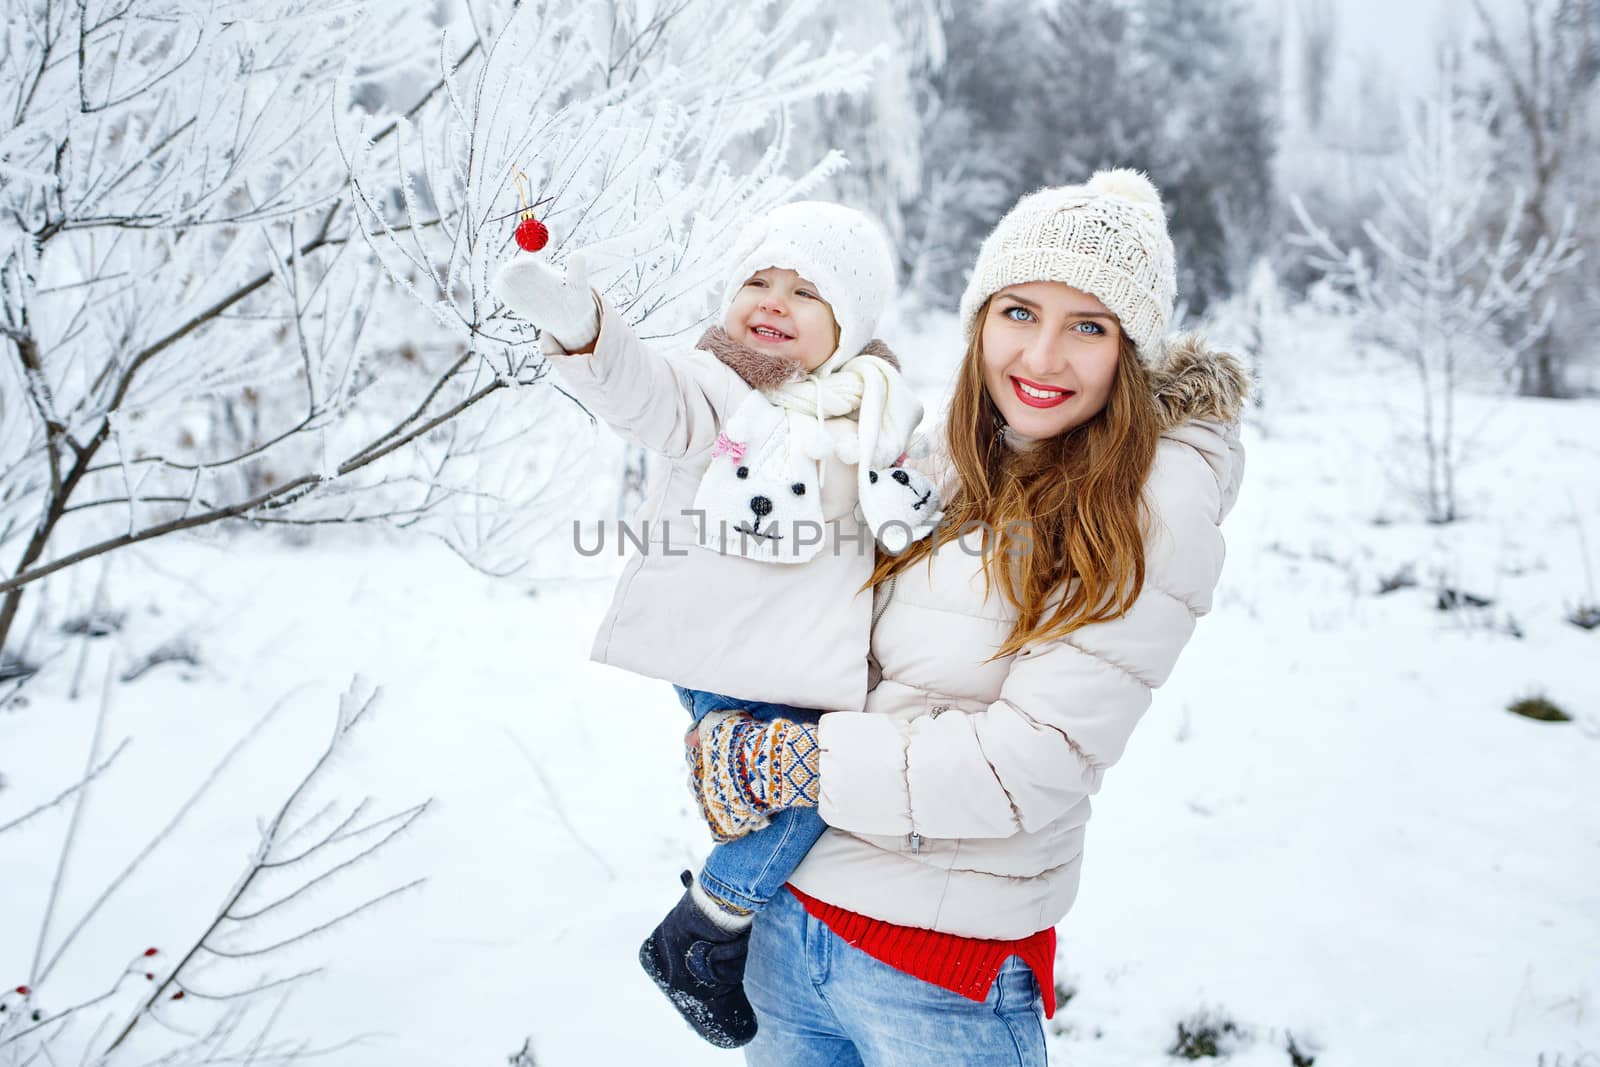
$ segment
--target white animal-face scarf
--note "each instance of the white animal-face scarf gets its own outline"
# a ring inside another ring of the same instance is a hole
[[[919,512],[899,508],[901,498],[876,491],[872,473],[902,463],[923,407],[904,382],[893,354],[878,340],[824,377],[807,374],[796,361],[770,357],[733,342],[722,329],[712,328],[697,345],[717,356],[756,388],[728,418],[713,449],[712,461],[698,488],[693,506],[705,516],[700,523],[701,545],[723,553],[779,563],[803,563],[815,557],[826,539],[820,501],[824,464],[830,455],[856,467],[858,498],[866,524],[881,541],[902,541],[904,533],[933,520],[938,502],[907,495]],[[824,421],[854,415],[848,423]]]

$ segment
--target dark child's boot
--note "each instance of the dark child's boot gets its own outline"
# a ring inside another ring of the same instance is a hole
[[[719,1048],[737,1048],[750,1042],[757,1032],[756,1016],[742,988],[749,941],[749,929],[734,933],[720,926],[697,905],[688,890],[642,945],[638,956],[641,966],[691,1027],[707,1042]],[[686,870],[681,877],[686,887],[692,886],[693,876]]]

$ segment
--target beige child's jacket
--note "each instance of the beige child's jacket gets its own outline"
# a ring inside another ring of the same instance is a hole
[[[600,332],[592,354],[547,354],[565,389],[622,436],[667,458],[667,469],[651,480],[648,497],[627,527],[646,547],[632,548],[590,653],[594,660],[680,685],[751,700],[831,710],[860,711],[866,695],[871,592],[857,592],[871,574],[874,556],[873,536],[858,516],[855,471],[833,456],[826,461],[821,498],[824,540],[816,557],[800,565],[777,565],[699,546],[692,504],[724,422],[753,389],[735,370],[705,349],[663,354],[647,349],[615,310],[603,303]],[[605,552],[616,552],[617,525],[606,524]]]
[[[1192,340],[1176,346],[1156,382],[1166,428],[1145,486],[1150,515],[1143,589],[1126,615],[987,663],[1011,630],[1016,614],[996,590],[986,597],[980,559],[953,541],[876,591],[881,612],[870,643],[881,677],[861,711],[822,717],[820,813],[830,828],[795,872],[792,883],[818,899],[888,922],[982,938],[1021,938],[1055,924],[1069,911],[1077,889],[1090,801],[1202,617],[1209,609],[1225,556],[1220,524],[1235,500],[1244,466],[1235,426],[1249,383],[1235,361]]]

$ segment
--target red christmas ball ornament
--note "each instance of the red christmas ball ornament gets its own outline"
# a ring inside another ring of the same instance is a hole
[[[524,216],[516,228],[514,236],[517,244],[524,250],[530,252],[538,252],[547,245],[549,237],[548,228],[530,213]]]

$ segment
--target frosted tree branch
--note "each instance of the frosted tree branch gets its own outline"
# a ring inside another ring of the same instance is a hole
[[[9,1010],[0,1016],[0,1054],[10,1062],[56,1062],[57,1053],[84,1063],[107,1064],[141,1023],[148,1022],[173,1036],[169,1052],[153,1062],[215,1063],[292,1060],[305,1054],[310,1045],[268,1042],[283,1009],[281,999],[245,1049],[229,1050],[248,1018],[269,994],[286,991],[323,970],[320,964],[268,972],[279,952],[326,934],[424,882],[414,878],[382,891],[362,893],[353,905],[330,907],[317,901],[351,880],[355,867],[370,863],[429,809],[430,801],[362,821],[371,797],[347,804],[334,800],[304,814],[313,792],[327,788],[331,767],[375,708],[378,696],[357,680],[341,698],[334,728],[326,745],[261,829],[257,847],[209,920],[179,952],[158,954],[154,948],[124,965],[100,994],[54,1008],[42,998],[52,970],[87,922],[189,815],[236,758],[284,708],[281,701],[226,752],[170,820],[104,890],[20,993],[7,993]],[[349,808],[333,827],[305,846],[294,843],[342,807]],[[108,759],[76,786],[81,817],[82,798]],[[204,1029],[206,1015],[194,1002],[223,1008]],[[61,867],[65,868],[75,835],[69,832],[63,845]],[[48,911],[39,934],[43,945],[50,925]],[[133,996],[137,984],[149,987]]]
[[[1370,265],[1357,249],[1342,250],[1297,198],[1290,202],[1302,230],[1297,238],[1313,265],[1354,297],[1371,330],[1389,342],[1415,372],[1418,427],[1404,430],[1403,455],[1416,459],[1414,491],[1427,521],[1446,524],[1460,517],[1457,487],[1463,456],[1455,399],[1465,376],[1475,368],[1513,362],[1545,333],[1551,308],[1536,303],[1553,278],[1572,267],[1579,257],[1570,218],[1553,238],[1525,249],[1515,236],[1524,205],[1520,192],[1486,231],[1482,206],[1488,189],[1490,157],[1480,139],[1495,105],[1492,100],[1475,110],[1459,90],[1449,64],[1440,65],[1438,89],[1406,114],[1408,148],[1396,181],[1381,182],[1383,212],[1362,225],[1378,259]]]
[[[560,486],[552,405],[569,401],[547,378],[534,324],[515,321],[488,295],[488,276],[507,254],[518,208],[511,177],[525,172],[553,235],[553,259],[584,248],[607,299],[644,334],[672,338],[693,329],[706,312],[702,295],[727,242],[748,215],[811,188],[843,163],[827,153],[792,172],[791,108],[824,94],[861,92],[872,74],[873,58],[847,47],[807,48],[819,0],[766,8],[725,0],[556,0],[546,4],[472,3],[470,33],[422,33],[405,7],[284,1],[264,11],[141,0],[37,5],[20,18],[15,69],[23,72],[0,135],[8,182],[0,188],[0,345],[0,536],[0,648],[6,647],[26,588],[51,574],[127,546],[228,520],[299,524],[388,521],[415,526],[496,573],[514,570],[513,540]],[[437,77],[386,112],[384,78],[412,85],[419,58],[436,55]],[[388,324],[416,308],[428,317],[402,341]],[[346,58],[361,54],[360,82]]]

